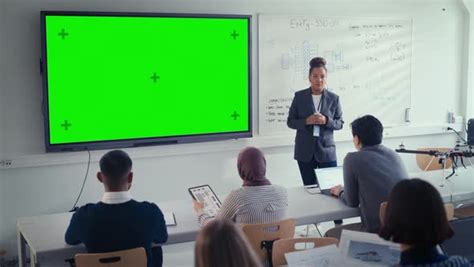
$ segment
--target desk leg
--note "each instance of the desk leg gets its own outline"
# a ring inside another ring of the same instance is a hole
[[[26,241],[20,231],[17,231],[18,254],[19,260],[19,267],[26,267]]]

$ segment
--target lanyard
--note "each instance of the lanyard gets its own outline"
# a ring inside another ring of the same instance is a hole
[[[315,112],[319,113],[321,109],[323,97],[323,96],[322,94],[318,104],[317,108]],[[314,108],[314,103],[313,106]]]

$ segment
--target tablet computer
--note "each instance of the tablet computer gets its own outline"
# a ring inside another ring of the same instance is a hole
[[[189,188],[188,190],[192,197],[199,202],[205,203],[204,204],[204,212],[210,216],[215,217],[221,206],[221,202],[217,196],[209,185],[199,185],[201,186],[197,186]]]

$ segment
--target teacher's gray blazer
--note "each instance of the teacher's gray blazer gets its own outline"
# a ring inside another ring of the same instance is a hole
[[[317,162],[325,162],[336,161],[336,157],[335,144],[333,135],[333,131],[342,129],[344,121],[342,119],[342,110],[339,100],[339,96],[325,89],[322,94],[321,101],[320,113],[327,117],[327,121],[326,125],[320,125],[320,137],[313,137],[313,125],[306,125],[305,119],[309,116],[315,113],[311,92],[311,88],[308,88],[295,93],[289,112],[287,123],[288,127],[297,130],[295,141],[294,159],[304,162],[309,162],[313,156]]]

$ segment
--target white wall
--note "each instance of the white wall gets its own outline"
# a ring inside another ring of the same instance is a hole
[[[0,124],[1,149],[7,157],[21,160],[24,155],[28,161],[40,161],[37,167],[7,169],[0,172],[0,247],[6,247],[10,255],[16,254],[15,239],[15,217],[60,212],[70,209],[80,187],[86,167],[87,152],[56,155],[44,155],[42,116],[40,111],[42,92],[38,64],[40,52],[39,10],[74,10],[212,13],[256,14],[260,12],[269,13],[287,13],[332,16],[414,18],[412,82],[412,120],[417,123],[445,123],[447,107],[451,108],[459,115],[466,100],[462,97],[466,78],[461,70],[466,49],[465,44],[466,11],[457,0],[432,1],[384,0],[344,1],[302,0],[273,1],[259,0],[210,0],[190,1],[168,0],[129,1],[125,0],[86,0],[78,1],[56,0],[6,0],[1,7],[5,21],[0,28],[0,34],[5,43],[2,49],[4,57],[0,62],[0,70],[4,70],[5,76],[0,82],[1,109]],[[236,169],[236,155],[241,147],[253,141],[239,140],[233,141],[180,145],[171,147],[128,149],[134,160],[135,181],[132,193],[139,199],[152,199],[158,201],[188,198],[186,187],[209,182],[220,194],[240,185]],[[293,148],[288,140],[280,144],[264,139],[256,143],[264,147],[268,163],[268,176],[273,182],[287,186],[300,185],[298,168],[292,157]],[[394,149],[402,140],[408,148],[427,146],[452,146],[456,138],[451,134],[386,139],[385,143]],[[92,155],[93,161],[88,180],[80,204],[98,200],[102,190],[94,178],[97,167],[97,160],[104,151],[93,151]],[[340,164],[346,153],[353,150],[351,142],[338,142],[338,156]],[[410,169],[414,169],[414,156],[402,155]],[[257,77],[257,55],[253,52],[253,77]],[[257,51],[256,20],[254,20],[253,51]],[[257,80],[253,80],[253,87],[257,96]],[[432,96],[434,100],[426,101],[426,95]],[[169,156],[159,156],[162,151]]]
[[[3,138],[4,132],[4,106],[5,108],[3,95],[5,91],[3,88],[4,72],[5,64],[0,63],[0,160],[3,154],[4,148],[4,142]],[[4,22],[4,14],[5,4],[3,0],[0,0],[0,62],[4,62],[4,54],[5,50],[3,45],[5,38]],[[3,185],[4,181],[3,177],[4,173],[0,169],[0,229],[3,229],[7,224],[3,222],[4,216],[2,216],[4,213],[4,208],[3,210],[5,199],[3,198],[4,194],[4,190],[5,186]],[[2,230],[0,230],[0,240],[4,240]],[[0,241],[0,251],[2,248],[2,241]]]
[[[5,53],[6,51],[4,47],[4,43],[6,38],[6,30],[4,30],[4,26],[6,18],[4,14],[5,6],[6,6],[4,1],[0,0],[0,63],[0,79],[0,159],[4,152],[4,145],[5,143],[3,138],[5,131],[4,132],[5,110],[5,106],[4,101],[5,99],[4,94],[7,90],[4,90],[4,84],[3,82],[5,78],[5,73],[4,69],[6,68],[6,64],[4,64],[5,60]],[[1,178],[1,172],[0,174],[0,180]]]
[[[468,11],[469,19],[469,25],[467,31],[469,35],[466,45],[467,49],[468,57],[466,57],[468,67],[466,68],[467,76],[466,86],[469,90],[466,91],[467,106],[466,107],[466,118],[474,118],[474,0],[463,0],[463,1]]]

